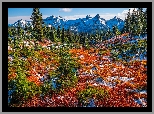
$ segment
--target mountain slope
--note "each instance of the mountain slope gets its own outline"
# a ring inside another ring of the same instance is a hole
[[[104,18],[100,18],[99,14],[98,14],[94,17],[90,17],[90,15],[88,15],[84,18],[80,18],[75,20],[67,20],[61,17],[62,16],[57,17],[53,16],[53,15],[43,20],[47,26],[50,25],[51,25],[56,28],[58,28],[59,25],[61,29],[63,26],[66,30],[69,29],[73,32],[75,32],[82,33],[80,32],[89,33],[95,33],[97,29],[98,33],[101,30],[105,31],[109,29],[109,27],[112,31],[112,28],[115,24],[121,31],[124,26],[124,21],[121,19],[115,16],[115,17],[109,20],[105,20]],[[13,24],[8,26],[16,26],[18,25],[18,21],[21,25],[21,27],[25,27],[26,23],[29,27],[31,24],[32,26],[31,21],[27,21],[20,19],[22,20],[19,20]]]
[[[106,24],[111,30],[113,26],[117,26],[120,31],[123,29],[124,25],[124,21],[121,19],[115,16],[115,17],[111,19],[106,21]]]

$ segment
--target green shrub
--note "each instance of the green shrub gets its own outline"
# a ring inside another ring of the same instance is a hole
[[[88,86],[87,88],[83,90],[78,92],[77,94],[79,101],[79,102],[83,102],[89,100],[91,98],[99,100],[103,100],[104,98],[108,97],[108,91],[102,88]]]

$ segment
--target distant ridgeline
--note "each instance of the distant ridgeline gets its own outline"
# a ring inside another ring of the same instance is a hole
[[[93,16],[93,18],[88,15],[84,18],[80,18],[75,20],[66,20],[60,16],[58,17],[53,16],[47,17],[47,18],[43,20],[45,25],[48,26],[50,25],[56,29],[59,27],[57,26],[59,26],[61,30],[64,26],[65,31],[66,30],[68,29],[74,33],[90,33],[94,34],[98,32],[98,33],[102,31],[106,31],[110,29],[112,32],[112,28],[113,26],[117,26],[117,27],[121,32],[124,26],[124,21],[121,19],[115,16],[115,17],[109,20],[106,20],[102,18],[101,19],[98,13],[94,18]],[[21,27],[24,28],[27,26],[32,26],[32,25],[31,21],[21,20],[23,19],[19,20],[13,24],[10,24],[7,26],[12,27],[17,27],[19,23]]]
[[[43,27],[45,32],[47,28],[50,30],[49,28],[52,27],[52,30],[62,31],[62,30],[70,32],[74,34],[82,34],[82,36],[93,35],[93,37],[95,37],[100,38],[104,36],[105,37],[104,39],[106,40],[111,38],[115,36],[116,37],[124,33],[129,33],[129,35],[127,36],[134,37],[145,37],[147,33],[147,10],[143,12],[143,8],[139,8],[136,10],[135,8],[131,13],[130,10],[129,10],[125,18],[125,20],[123,20],[115,16],[115,17],[109,20],[105,20],[104,18],[100,18],[99,14],[93,17],[90,17],[90,15],[88,15],[84,18],[80,18],[75,20],[67,20],[61,17],[62,16],[57,17],[53,16],[48,17],[45,19],[43,19],[42,27]],[[7,26],[11,27],[15,27],[16,29],[21,28],[25,30],[25,28],[29,30],[29,31],[33,30],[32,21],[28,21],[24,20],[20,19],[22,20],[19,20],[13,24],[10,24]]]

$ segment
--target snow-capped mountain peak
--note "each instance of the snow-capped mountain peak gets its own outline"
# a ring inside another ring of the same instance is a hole
[[[98,13],[94,18],[95,18],[99,19],[100,17]]]
[[[66,30],[70,28],[71,28],[72,31],[77,32],[82,32],[95,33],[96,31],[95,32],[96,28],[98,30],[105,30],[105,31],[109,29],[110,28],[111,30],[114,25],[119,26],[117,27],[121,30],[122,29],[124,25],[124,21],[116,16],[109,20],[105,20],[104,18],[101,18],[99,14],[98,14],[93,17],[92,17],[89,15],[88,14],[85,18],[81,18],[74,20],[67,20],[65,19],[61,16],[56,17],[56,16],[53,15],[44,19],[43,20],[47,26],[50,25],[56,28],[58,28],[59,25],[61,29],[63,26],[65,30],[66,28]],[[25,27],[26,23],[27,25],[31,25],[31,21],[21,20],[23,19],[19,20],[12,25],[17,26],[18,26],[18,22],[20,23],[22,27]]]
[[[89,14],[88,16],[87,14],[86,19],[88,19],[92,18],[92,16],[91,18]]]
[[[106,24],[111,30],[113,26],[117,26],[119,30],[122,30],[124,26],[124,21],[116,16],[115,17],[111,19],[106,21]]]

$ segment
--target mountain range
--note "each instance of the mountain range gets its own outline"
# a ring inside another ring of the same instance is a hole
[[[63,26],[65,30],[69,29],[74,32],[78,33],[82,32],[87,33],[92,33],[96,32],[97,29],[99,33],[100,30],[104,30],[106,31],[110,29],[111,31],[112,29],[112,27],[116,25],[120,31],[121,30],[122,30],[124,26],[124,20],[121,19],[117,17],[116,16],[109,20],[105,20],[105,19],[100,17],[98,13],[96,16],[92,17],[89,15],[88,14],[85,18],[81,18],[74,20],[67,20],[60,16],[57,17],[52,15],[53,16],[48,17],[45,19],[43,19],[44,23],[48,26],[50,25],[56,28],[57,29],[59,25],[61,29]],[[32,25],[31,21],[27,21],[22,19],[20,20],[19,20],[13,24],[9,24],[8,26],[15,26],[15,28],[18,24],[18,22],[20,23],[21,27],[25,27],[25,25],[30,26]]]

